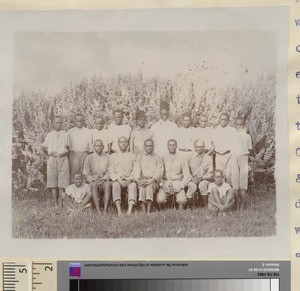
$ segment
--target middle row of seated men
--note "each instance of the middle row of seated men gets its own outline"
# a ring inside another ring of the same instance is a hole
[[[197,195],[199,190],[204,206],[208,206],[208,210],[225,214],[234,205],[234,192],[230,185],[224,182],[223,172],[219,170],[213,171],[213,162],[211,157],[204,153],[205,148],[203,140],[197,139],[194,144],[195,150],[188,160],[177,154],[177,141],[171,138],[167,143],[168,154],[161,157],[154,152],[154,141],[149,138],[144,141],[144,152],[137,156],[128,151],[128,138],[120,137],[118,141],[119,150],[111,156],[103,151],[104,147],[102,140],[95,140],[93,146],[94,152],[86,157],[84,164],[83,173],[74,173],[74,183],[67,187],[62,194],[63,200],[73,209],[83,208],[92,200],[98,213],[101,213],[100,206],[100,193],[103,193],[104,208],[103,213],[107,212],[111,197],[119,215],[122,213],[122,193],[127,192],[128,214],[132,212],[138,200],[144,212],[150,213],[155,200],[160,205],[164,205],[173,194],[181,210]],[[89,184],[83,183],[84,178]]]

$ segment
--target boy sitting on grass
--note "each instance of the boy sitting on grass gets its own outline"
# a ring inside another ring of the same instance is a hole
[[[228,212],[232,210],[233,206],[235,203],[235,194],[233,189],[229,184],[224,182],[224,176],[222,171],[220,170],[215,170],[213,174],[214,182],[209,184],[208,191],[209,194],[208,199],[208,210],[213,213],[219,215],[226,216]]]
[[[65,192],[62,192],[62,198],[64,202],[74,210],[79,211],[87,207],[90,202],[92,202],[92,196],[91,189],[89,185],[85,183],[83,183],[83,177],[82,173],[75,173],[74,176],[74,184],[69,185],[66,189]]]

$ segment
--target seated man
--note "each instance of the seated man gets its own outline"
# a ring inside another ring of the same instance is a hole
[[[122,188],[128,189],[128,215],[132,212],[133,208],[136,203],[137,199],[137,188],[136,184],[133,179],[133,168],[135,160],[135,155],[132,153],[127,151],[128,147],[128,140],[125,136],[121,136],[118,141],[119,151],[111,155],[110,164],[109,175],[112,182],[112,193],[113,201],[117,209],[118,215],[122,215],[121,200],[121,192]]]
[[[83,173],[85,177],[91,188],[92,193],[92,197],[95,207],[99,215],[101,213],[99,203],[99,190],[102,190],[104,193],[104,213],[107,213],[107,211],[111,194],[111,187],[108,176],[109,162],[109,155],[103,152],[104,146],[103,141],[98,139],[94,141],[93,147],[95,152],[87,156],[85,160],[84,165]]]
[[[190,168],[192,178],[188,185],[187,196],[188,201],[197,195],[197,189],[199,189],[202,200],[203,206],[207,206],[208,202],[208,194],[207,190],[209,185],[212,180],[213,162],[211,157],[204,153],[205,149],[205,145],[203,140],[197,139],[194,143],[195,153],[194,151],[192,155],[188,161]]]
[[[233,188],[228,184],[224,182],[224,176],[222,171],[220,170],[215,170],[213,175],[214,181],[213,183],[209,184],[208,191],[209,194],[208,199],[208,210],[216,214],[220,214],[225,217],[227,212],[232,210],[233,206],[235,203],[235,197]]]
[[[62,192],[62,198],[64,202],[74,210],[78,211],[84,209],[92,200],[92,198],[91,189],[89,185],[85,183],[83,183],[83,175],[80,173],[75,173],[74,176],[74,184],[69,185],[66,189],[65,192]]]
[[[179,209],[183,209],[187,201],[186,193],[185,192],[185,188],[190,180],[190,174],[188,165],[187,161],[176,153],[177,143],[175,139],[170,139],[167,144],[169,154],[167,154],[163,157],[164,167],[164,172],[162,181],[160,184],[160,188],[157,197],[157,204],[161,205],[167,202],[167,198],[172,195],[176,195],[176,201],[179,205]]]
[[[135,164],[134,169],[134,177],[138,184],[139,188],[139,200],[141,204],[143,211],[146,212],[146,204],[147,206],[147,213],[150,214],[152,206],[153,200],[154,195],[158,188],[157,183],[161,180],[163,173],[163,168],[164,170],[162,159],[161,157],[154,153],[154,141],[151,139],[146,139],[144,143],[144,149],[145,153],[139,155]]]

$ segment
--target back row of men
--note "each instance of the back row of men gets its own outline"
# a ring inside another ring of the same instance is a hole
[[[152,125],[149,130],[146,126],[147,120],[144,111],[137,112],[137,127],[133,131],[130,126],[123,124],[123,113],[120,109],[113,112],[114,122],[105,130],[103,117],[95,117],[96,128],[90,130],[84,127],[84,115],[76,115],[75,122],[76,126],[66,132],[62,130],[63,120],[61,116],[55,116],[53,124],[54,130],[47,134],[44,145],[48,153],[49,159],[47,165],[47,187],[51,188],[56,206],[61,195],[72,208],[85,205],[87,200],[93,199],[96,209],[100,212],[98,197],[100,187],[104,192],[104,211],[107,211],[108,203],[112,193],[113,200],[119,214],[121,211],[121,188],[128,188],[128,210],[130,213],[137,200],[137,192],[139,192],[139,199],[144,210],[148,201],[148,212],[150,212],[154,195],[158,191],[156,199],[159,204],[166,202],[169,195],[176,194],[176,200],[181,208],[199,191],[206,205],[209,197],[213,197],[209,188],[213,180],[213,164],[211,156],[215,153],[215,169],[221,171],[216,171],[214,175],[225,176],[226,182],[233,186],[237,206],[243,209],[248,183],[248,157],[252,147],[251,138],[244,128],[245,120],[241,117],[236,118],[236,128],[229,127],[229,115],[221,112],[219,124],[215,129],[208,127],[208,118],[205,114],[200,116],[200,126],[196,128],[191,126],[192,119],[189,113],[183,113],[181,121],[183,126],[178,128],[176,124],[169,120],[169,107],[163,103],[160,109],[161,119]],[[91,187],[91,192],[84,200],[82,195],[68,193],[71,189],[72,193],[81,188],[76,186],[76,177],[83,180],[84,176]],[[220,207],[222,199],[230,204],[232,200],[225,197],[216,200]],[[69,177],[74,178],[75,184],[69,185]],[[225,195],[232,191],[227,188]],[[213,208],[218,206],[212,204]]]

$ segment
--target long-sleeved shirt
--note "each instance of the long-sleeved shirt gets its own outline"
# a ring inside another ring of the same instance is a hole
[[[130,126],[125,124],[118,125],[113,122],[109,125],[107,130],[108,138],[108,143],[112,143],[112,149],[114,152],[118,152],[119,150],[118,142],[119,138],[123,136],[127,138],[129,141],[130,135],[132,130]]]
[[[160,120],[156,122],[151,126],[151,129],[154,135],[155,148],[155,152],[161,156],[167,153],[168,151],[167,147],[167,143],[170,139],[174,139],[177,141],[178,137],[177,134],[177,125],[174,123],[168,120],[164,121],[165,120]]]
[[[100,155],[96,153],[92,153],[86,157],[84,164],[83,173],[89,183],[95,180],[99,177],[100,179],[104,179],[108,178],[109,162],[109,155],[105,153],[103,153]]]
[[[227,125],[226,127],[222,127],[219,125],[214,129],[213,138],[214,143],[215,147],[215,151],[219,153],[223,153],[232,149],[232,143],[236,133],[236,129]]]
[[[166,180],[178,181],[182,181],[185,186],[187,185],[191,178],[189,169],[187,161],[180,156],[176,153],[174,154],[166,154],[163,158],[164,166],[164,170],[163,179]]]
[[[144,142],[145,140],[150,138],[153,139],[154,137],[153,132],[150,130],[146,128],[142,128],[138,127],[131,132],[130,141],[131,146],[130,148],[131,152],[132,152],[137,155],[143,153],[144,153]]]
[[[212,171],[213,173],[213,162],[211,157],[205,154],[198,155],[198,153],[194,152],[190,158],[188,162],[188,163],[190,167],[190,171],[193,178],[203,178],[204,174],[206,180],[211,180],[213,176]]]
[[[62,130],[58,131],[53,130],[47,134],[45,140],[43,144],[44,147],[47,148],[48,154],[52,153],[50,152],[55,152],[58,154],[63,154],[68,152],[67,147],[70,146],[70,143],[68,135],[65,131]]]
[[[110,156],[110,161],[109,174],[111,181],[115,181],[119,179],[129,179],[134,178],[132,174],[135,160],[135,156],[133,153],[129,152],[122,152],[120,151],[115,153]]]
[[[90,130],[84,127],[80,128],[76,127],[72,127],[68,132],[69,137],[70,141],[70,151],[77,152],[82,152],[91,151],[92,149],[91,134]]]
[[[154,178],[156,181],[160,181],[162,178],[164,168],[163,163],[163,161],[161,157],[153,153],[151,154],[142,154],[137,157],[134,167],[133,175],[135,180],[148,179]]]

